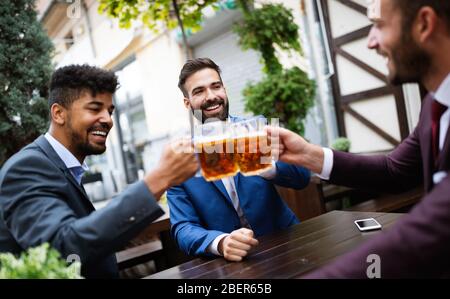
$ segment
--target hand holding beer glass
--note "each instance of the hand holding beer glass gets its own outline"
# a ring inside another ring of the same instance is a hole
[[[194,144],[196,153],[198,153],[203,177],[208,181],[214,181],[226,177],[235,175],[240,171],[243,175],[247,176],[260,174],[272,167],[272,161],[270,143],[264,128],[267,123],[266,119],[262,118],[255,118],[247,120],[231,123],[217,121],[200,125],[195,129]]]
[[[237,160],[239,167],[241,173],[245,176],[257,175],[271,168],[272,164],[271,146],[268,138],[267,133],[264,129],[267,124],[267,120],[263,118],[254,118],[231,124],[233,125],[235,148],[237,156]]]

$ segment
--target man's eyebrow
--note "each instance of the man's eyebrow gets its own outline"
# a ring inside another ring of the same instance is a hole
[[[95,99],[92,100],[85,105],[89,105],[102,106],[104,106],[104,103],[101,101],[99,101]],[[113,110],[116,108],[114,107],[116,106],[112,105],[107,109]]]
[[[99,101],[95,99],[91,100],[86,104],[89,105],[94,105],[103,106],[103,102],[101,101]]]
[[[190,92],[193,93],[198,90],[200,90],[204,88],[203,86],[200,86],[196,87]]]

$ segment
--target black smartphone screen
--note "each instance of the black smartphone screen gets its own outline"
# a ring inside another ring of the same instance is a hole
[[[372,220],[359,220],[361,221],[356,221],[361,228],[369,227],[373,226],[377,226],[379,224],[376,221]]]

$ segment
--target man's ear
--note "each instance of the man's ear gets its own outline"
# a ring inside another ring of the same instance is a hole
[[[190,100],[188,98],[184,97],[183,99],[185,107],[188,108],[190,108]]]
[[[54,122],[59,125],[62,126],[65,124],[67,115],[67,109],[61,105],[57,103],[53,103],[50,109],[51,111],[51,118],[52,122]]]
[[[422,43],[429,39],[432,36],[436,29],[438,17],[435,11],[430,7],[423,7],[418,11],[415,23],[415,27],[419,43]]]

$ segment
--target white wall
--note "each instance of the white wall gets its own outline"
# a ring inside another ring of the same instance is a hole
[[[178,88],[178,78],[182,65],[182,53],[178,44],[171,39],[169,35],[162,35],[140,51],[136,53],[136,59],[142,71],[143,83],[142,90],[150,137],[149,139],[158,138],[179,127],[184,127],[189,126],[188,117],[188,112],[184,106],[182,93]]]

